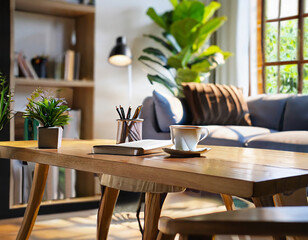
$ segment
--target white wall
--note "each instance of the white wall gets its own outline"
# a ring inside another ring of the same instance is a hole
[[[132,51],[133,57],[132,73],[133,85],[133,93],[132,106],[134,108],[141,104],[144,98],[152,94],[153,87],[146,78],[147,70],[137,59],[141,54],[143,48],[156,45],[153,41],[142,36],[144,34],[159,34],[161,31],[146,14],[147,9],[151,6],[160,13],[172,8],[168,0],[149,0],[145,1],[141,0],[131,0],[127,1],[121,0],[98,0],[96,3],[96,35],[95,42],[96,46],[95,59],[95,105],[94,110],[95,114],[94,133],[94,138],[102,138],[115,139],[116,131],[116,120],[118,116],[115,109],[115,105],[122,105],[128,108],[128,79],[127,68],[121,68],[110,65],[107,61],[111,48],[115,45],[115,41],[118,36],[126,36],[128,44]]]

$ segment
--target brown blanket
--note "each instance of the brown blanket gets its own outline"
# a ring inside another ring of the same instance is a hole
[[[192,114],[192,124],[197,125],[245,125],[250,126],[251,122],[247,104],[244,98],[242,93],[235,87],[231,85],[231,86],[215,84],[189,83],[183,83],[183,88],[185,97],[187,101],[188,106]]]

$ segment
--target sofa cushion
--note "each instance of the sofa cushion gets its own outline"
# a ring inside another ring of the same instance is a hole
[[[211,145],[232,146],[239,147],[243,147],[248,139],[258,135],[267,134],[273,132],[277,132],[274,130],[272,130],[260,127],[248,126],[226,126],[210,125],[206,127],[209,131],[209,133],[208,137],[203,140],[200,144]]]
[[[249,97],[247,101],[249,111],[251,120],[253,126],[265,127],[270,129],[281,130],[282,128],[282,124],[284,109],[289,95],[283,94],[277,94],[273,95],[261,95],[254,97]]]
[[[284,132],[279,132],[263,135],[253,137],[248,140],[245,145],[246,147],[257,148],[280,150],[298,152],[304,152],[308,153],[308,131],[282,131]]]
[[[153,92],[154,104],[156,114],[157,122],[159,127],[162,132],[168,132],[170,131],[169,126],[171,125],[180,124],[184,124],[186,120],[186,116],[187,116],[185,108],[181,101],[177,98],[173,96],[169,96],[165,94],[161,93],[158,92],[154,90]]]
[[[283,131],[294,130],[308,130],[308,96],[306,95],[296,95],[291,97],[287,99],[286,105],[283,124]]]
[[[192,83],[182,83],[184,93],[187,103],[192,115],[192,124],[197,125],[210,125],[214,124],[221,125],[251,125],[251,123],[246,102],[243,97],[242,93],[235,87],[231,86],[215,84],[210,84],[196,83],[190,82]]]

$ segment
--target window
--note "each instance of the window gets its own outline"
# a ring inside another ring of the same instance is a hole
[[[263,91],[270,94],[275,93],[299,93],[308,94],[308,0],[263,0],[262,9],[263,16],[262,19],[262,39],[263,63],[262,67],[263,71]]]

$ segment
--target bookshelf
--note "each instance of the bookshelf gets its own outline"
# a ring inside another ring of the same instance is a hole
[[[54,90],[64,90],[63,93],[69,93],[68,98],[64,95],[72,109],[82,109],[80,135],[81,139],[93,139],[94,77],[94,62],[95,6],[74,3],[70,3],[60,0],[10,0],[8,1],[1,1],[0,6],[1,22],[7,24],[1,24],[0,31],[5,38],[0,41],[2,53],[0,57],[0,68],[3,73],[9,77],[9,83],[15,94],[15,103],[12,104],[12,108],[16,111],[21,111],[17,108],[18,102],[25,103],[25,97],[28,93],[38,87]],[[55,51],[62,52],[66,49],[70,49],[76,52],[80,53],[80,64],[79,79],[71,81],[51,77],[35,79],[14,76],[17,70],[14,68],[16,52],[27,50],[27,59],[30,59],[37,49],[37,55],[43,54],[41,49],[44,49],[44,54],[51,56],[55,56]],[[94,195],[95,187],[94,178],[92,174],[82,172],[78,172],[76,178],[77,180],[76,189],[79,193],[79,197],[72,199],[49,201],[44,203],[41,208],[40,212],[47,213],[79,210],[97,207],[98,197]],[[13,181],[12,172],[12,167],[9,160],[0,164],[0,179],[2,183],[11,183],[1,187],[0,188],[5,193],[5,197],[0,202],[0,218],[19,216],[23,215],[24,205],[20,204],[16,205],[12,204]],[[40,22],[48,24],[49,19],[51,21],[50,26],[57,26],[52,29],[54,32],[41,40],[46,46],[41,47],[37,37],[33,31]],[[5,135],[0,138],[3,140],[15,140],[15,119],[12,119]],[[27,35],[27,39],[20,39],[21,34],[19,29],[32,33]],[[74,45],[69,45],[71,32],[73,31],[76,39]],[[50,40],[54,35],[58,36],[59,42]],[[34,22],[33,27],[28,23]],[[38,18],[37,24],[33,21]],[[19,24],[24,24],[21,28]],[[21,45],[24,43],[29,45]]]

